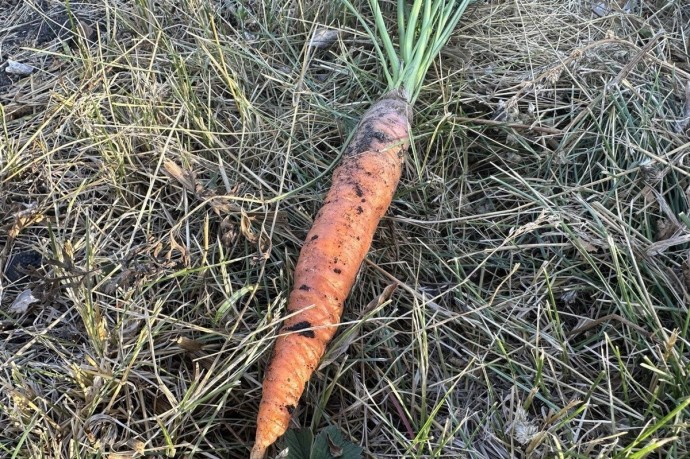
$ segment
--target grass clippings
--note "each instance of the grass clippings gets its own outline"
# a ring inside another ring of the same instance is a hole
[[[386,83],[370,40],[340,2],[100,1],[73,2],[25,0],[0,5],[3,58],[32,66],[32,75],[0,74],[0,369],[0,457],[246,457],[252,442],[263,374],[291,285],[291,274],[302,240],[328,186],[328,176],[360,114],[380,95]],[[403,180],[348,302],[341,331],[294,413],[294,424],[319,432],[334,425],[369,457],[568,458],[683,457],[690,454],[688,362],[690,266],[689,10],[679,1],[644,1],[627,13],[618,2],[609,2],[605,14],[595,14],[589,1],[475,1],[430,72],[416,105],[415,140]],[[309,45],[318,30],[331,30],[328,46]]]

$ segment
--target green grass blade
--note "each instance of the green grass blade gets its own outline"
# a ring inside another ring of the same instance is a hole
[[[388,32],[378,0],[369,0],[380,37],[383,42],[388,58],[391,72],[394,81],[398,81],[398,76],[397,76],[400,65],[398,56]]]
[[[358,20],[372,40],[376,52],[382,62],[386,62],[391,65],[389,58],[381,49],[377,41],[376,36],[371,30],[367,23],[362,16],[350,2],[349,0],[342,0],[345,5]],[[390,68],[394,71],[392,76],[389,68],[384,65],[384,73],[389,87],[395,87],[397,79],[397,75],[394,67]]]

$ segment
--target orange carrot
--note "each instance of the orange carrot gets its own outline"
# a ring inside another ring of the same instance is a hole
[[[291,415],[308,381],[324,353],[326,346],[334,336],[342,314],[344,302],[352,287],[361,264],[368,251],[378,223],[389,207],[401,175],[404,154],[409,145],[409,126],[411,119],[411,106],[401,91],[391,91],[371,107],[364,115],[358,126],[340,165],[334,171],[332,184],[323,206],[318,213],[303,245],[294,273],[294,288],[290,295],[287,308],[289,313],[294,313],[285,323],[275,344],[274,352],[263,382],[263,395],[258,412],[256,441],[251,454],[252,459],[264,458],[266,449],[286,431]]]
[[[412,4],[398,0],[398,19],[399,45],[396,51],[388,32],[379,0],[368,0],[381,41],[373,41],[378,57],[388,65],[384,69],[390,91],[364,114],[344,155],[342,162],[334,172],[332,185],[322,208],[318,213],[303,245],[294,273],[294,285],[288,301],[288,310],[291,314],[281,330],[263,382],[263,394],[258,413],[256,439],[250,459],[262,459],[266,451],[287,429],[291,415],[306,385],[335,333],[343,311],[343,304],[353,285],[359,268],[369,248],[378,223],[389,207],[401,175],[404,153],[409,148],[412,107],[421,89],[426,72],[452,33],[470,0],[412,0]],[[371,37],[375,38],[367,22],[349,0],[340,0],[358,19]]]

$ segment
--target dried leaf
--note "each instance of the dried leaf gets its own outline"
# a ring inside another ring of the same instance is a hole
[[[270,237],[263,227],[262,227],[260,232],[259,239],[258,247],[261,254],[261,258],[265,260],[269,260],[272,247],[272,241]]]
[[[259,236],[253,231],[251,224],[252,217],[250,217],[242,210],[241,217],[240,226],[240,230],[243,236],[249,241],[255,244],[259,240]]]
[[[163,248],[163,243],[160,241],[158,241],[154,247],[152,253],[154,258],[158,258],[158,257],[160,253]]]
[[[384,288],[383,292],[373,300],[365,307],[363,312],[366,314],[374,310],[379,307],[390,299],[397,287],[397,284],[390,284]]]
[[[70,240],[66,240],[62,248],[62,254],[65,261],[68,265],[69,269],[73,268],[74,266],[73,262],[74,258],[74,248]]]
[[[189,255],[187,250],[184,246],[179,244],[171,234],[170,238],[170,248],[165,257],[165,261],[169,262],[173,259],[173,255],[175,251],[179,252],[182,259],[182,261],[185,266],[189,266]]]
[[[221,221],[220,228],[220,239],[222,244],[227,247],[231,246],[234,242],[238,236],[238,232],[234,223],[230,219],[230,217],[226,217]]]
[[[44,217],[39,211],[36,202],[25,205],[26,209],[17,212],[13,215],[14,219],[14,223],[8,233],[8,238],[11,240],[16,238],[23,229],[35,223],[42,221]]]
[[[179,347],[188,352],[197,352],[202,350],[204,346],[200,341],[195,340],[184,337],[179,337],[176,341],[176,343]]]
[[[139,454],[143,454],[145,452],[146,446],[145,442],[144,442],[140,440],[133,440],[129,442],[129,445],[135,452]]]
[[[211,207],[218,215],[222,215],[227,214],[233,212],[240,212],[241,208],[235,204],[227,201],[223,198],[218,196],[214,196],[208,199],[208,203]]]
[[[101,344],[104,346],[106,345],[109,338],[109,334],[106,320],[98,314],[96,318],[96,332]]]
[[[166,160],[163,165],[164,170],[169,176],[177,181],[184,188],[188,191],[192,193],[196,193],[196,181],[193,172],[185,170],[178,165],[174,162],[170,160]]]

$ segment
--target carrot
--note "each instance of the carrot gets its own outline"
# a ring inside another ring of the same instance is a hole
[[[400,42],[401,61],[397,56],[383,24],[383,16],[376,0],[369,0],[388,56],[376,45],[380,58],[388,60],[390,71],[386,71],[390,91],[367,110],[358,125],[340,164],[333,173],[332,185],[302,247],[294,273],[294,287],[289,296],[287,309],[290,314],[279,333],[263,384],[263,395],[258,411],[256,438],[250,459],[262,459],[267,449],[286,431],[292,414],[307,383],[335,333],[343,311],[344,302],[354,284],[357,272],[369,249],[378,224],[390,205],[401,176],[404,155],[409,146],[413,104],[418,94],[426,71],[462,14],[469,0],[414,0],[409,18],[405,20],[405,1],[399,0]],[[363,23],[369,34],[373,35],[353,6],[345,0],[346,5]]]
[[[372,106],[363,117],[341,163],[334,172],[332,184],[323,206],[316,217],[303,246],[294,273],[294,286],[288,301],[288,312],[295,313],[286,321],[275,344],[272,360],[266,372],[263,387],[263,396],[259,409],[256,438],[251,458],[262,458],[267,447],[286,431],[292,411],[296,406],[306,384],[324,353],[327,345],[333,337],[343,311],[343,303],[354,283],[358,270],[368,251],[378,223],[388,209],[401,175],[403,155],[409,144],[409,103],[395,93],[390,93]]]

